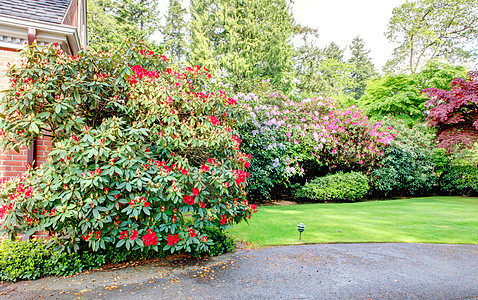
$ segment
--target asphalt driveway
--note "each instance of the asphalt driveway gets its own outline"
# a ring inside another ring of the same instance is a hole
[[[218,257],[200,260],[179,259],[153,262],[145,265],[100,271],[96,271],[67,278],[49,278],[0,286],[0,298],[5,299],[473,299],[478,298],[478,245],[397,244],[320,244],[243,250]]]

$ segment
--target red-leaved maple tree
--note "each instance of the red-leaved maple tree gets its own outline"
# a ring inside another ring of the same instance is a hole
[[[453,88],[449,91],[433,88],[423,89],[421,92],[427,94],[430,100],[426,101],[426,105],[430,110],[427,120],[430,126],[434,126],[438,128],[438,138],[437,136],[438,147],[444,148],[450,152],[456,147],[471,147],[473,143],[478,141],[478,71],[473,71],[468,73],[470,79],[454,78],[450,84]]]

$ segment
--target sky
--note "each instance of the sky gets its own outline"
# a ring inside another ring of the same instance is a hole
[[[317,29],[319,34],[318,46],[322,47],[329,44],[333,41],[343,49],[350,45],[354,37],[358,35],[364,40],[366,49],[370,50],[370,56],[379,72],[387,60],[391,55],[394,47],[385,37],[384,32],[386,32],[389,19],[392,15],[392,9],[406,2],[406,0],[295,0],[292,8],[292,12],[297,22],[302,25]],[[161,14],[166,14],[169,1],[165,0],[159,0]],[[189,5],[189,0],[182,0],[183,6]]]
[[[319,34],[318,45],[322,47],[327,45],[333,41],[343,49],[352,43],[353,38],[358,35],[365,41],[365,48],[371,51],[370,55],[377,69],[380,70],[392,53],[394,45],[387,40],[384,34],[387,30],[388,23],[394,8],[406,2],[405,0],[295,0],[293,7],[293,15],[299,24],[317,29]]]

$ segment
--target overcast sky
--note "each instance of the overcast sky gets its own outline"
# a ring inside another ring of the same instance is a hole
[[[377,69],[380,70],[392,53],[393,45],[385,38],[384,33],[387,29],[387,25],[392,13],[393,8],[398,6],[406,2],[406,0],[294,0],[294,4],[292,8],[293,14],[298,23],[302,25],[318,29],[319,36],[318,45],[322,47],[327,45],[333,41],[343,48],[351,44],[352,39],[359,34],[364,41],[366,48],[372,51],[370,54]],[[168,0],[158,0],[160,5],[160,10],[163,15],[167,12]],[[188,0],[182,0],[183,8],[190,4]],[[155,35],[155,39],[161,40],[160,35]],[[165,16],[161,20],[165,22]]]
[[[390,56],[393,50],[393,45],[389,43],[384,34],[387,29],[388,22],[392,14],[392,9],[406,2],[405,0],[301,0],[295,0],[293,11],[294,17],[299,24],[318,29],[319,37],[318,42],[320,46],[324,46],[333,41],[343,48],[350,44],[355,36],[360,35],[365,43],[365,47],[371,51],[370,55],[376,67],[380,70]]]

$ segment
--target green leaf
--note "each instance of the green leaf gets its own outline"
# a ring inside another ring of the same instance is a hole
[[[37,134],[41,133],[40,132],[39,128],[35,123],[31,123],[30,127],[31,131],[32,131]]]

